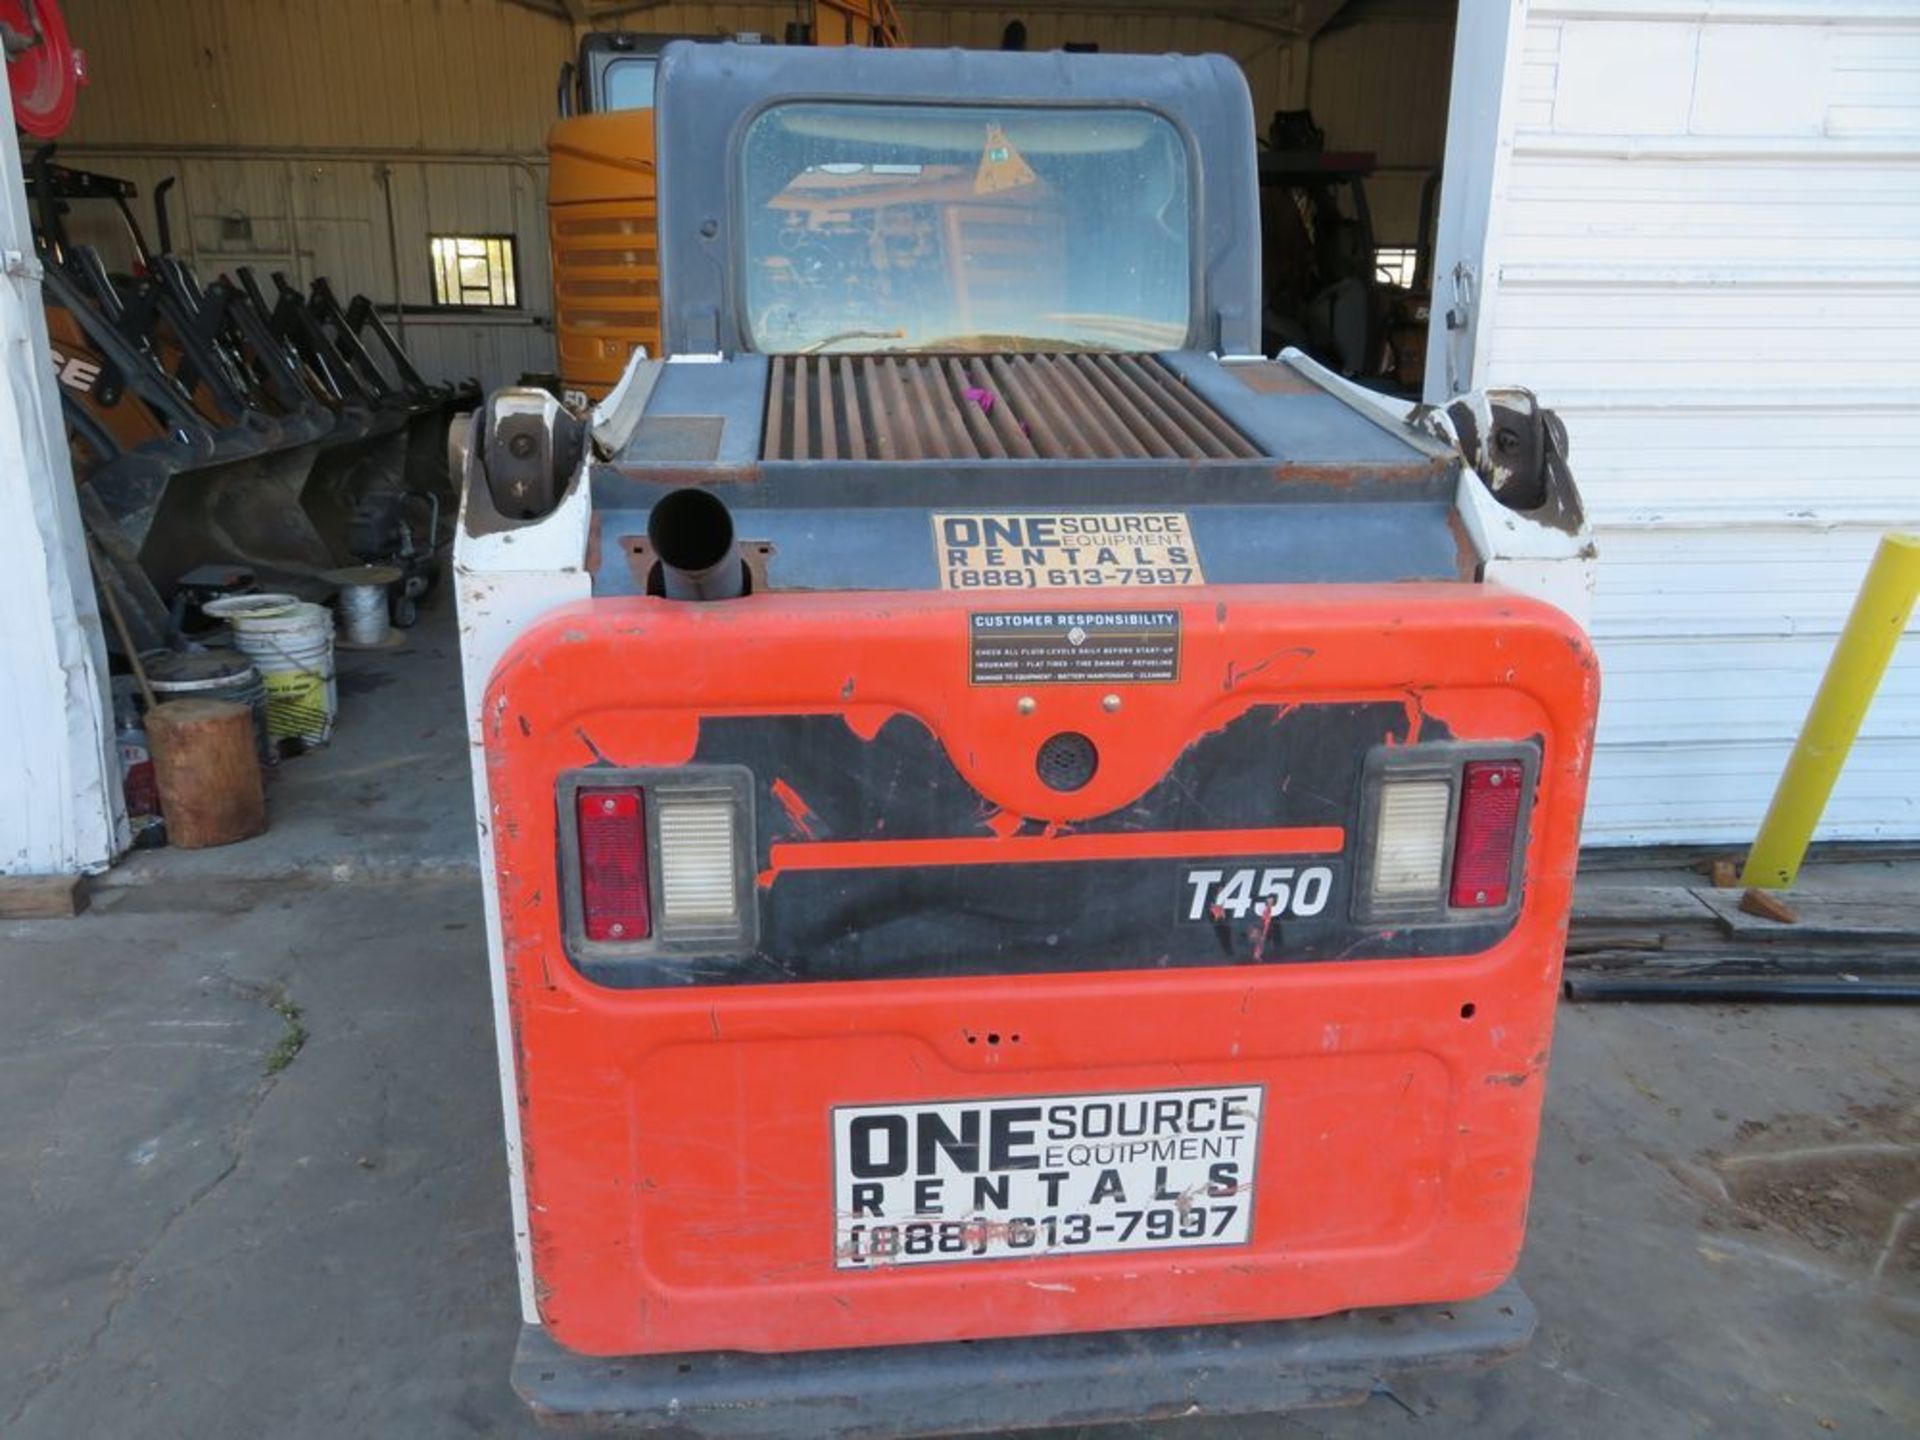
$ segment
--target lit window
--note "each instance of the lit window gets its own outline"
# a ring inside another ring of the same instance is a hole
[[[435,236],[430,237],[430,247],[434,304],[444,306],[513,308],[518,305],[513,237],[509,236]]]
[[[1405,289],[1411,289],[1415,279],[1418,251],[1410,247],[1378,247],[1375,252],[1376,275],[1381,283]]]

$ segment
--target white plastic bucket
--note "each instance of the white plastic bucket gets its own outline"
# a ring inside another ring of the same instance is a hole
[[[260,672],[266,690],[269,733],[275,741],[294,739],[313,746],[327,743],[337,710],[332,613],[323,606],[295,601],[291,606],[236,611],[225,616],[234,633],[235,647],[250,658]]]
[[[201,607],[202,613],[210,617],[231,622],[236,616],[254,616],[259,617],[288,613],[301,603],[295,595],[276,592],[261,592],[219,597],[206,603]]]

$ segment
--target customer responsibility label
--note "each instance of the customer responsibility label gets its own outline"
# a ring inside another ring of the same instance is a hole
[[[1131,511],[1123,512],[936,512],[931,519],[943,590],[1026,590],[1144,586],[1186,586],[1206,583],[1186,513],[1176,511]]]
[[[1244,1245],[1250,1240],[1264,1088],[1247,1086],[953,1101],[940,1103],[836,1107],[832,1115],[835,1182],[835,1264],[840,1269],[1052,1255]]]
[[[975,685],[1057,683],[1143,683],[1176,681],[1180,675],[1180,612],[1170,609],[1128,610],[1064,610],[976,611],[969,614],[969,681]]]

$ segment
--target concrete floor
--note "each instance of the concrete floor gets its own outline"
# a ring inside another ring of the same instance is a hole
[[[399,650],[338,653],[339,716],[330,746],[282,763],[267,773],[270,830],[251,842],[215,850],[134,852],[106,881],[115,886],[160,881],[177,884],[291,877],[346,879],[474,872],[476,847],[465,725],[460,698],[460,662],[453,607],[436,592]]]
[[[464,750],[451,694],[451,639],[443,615],[400,656],[352,657],[339,742],[275,778],[272,835],[229,851],[142,856],[77,921],[0,924],[0,1297],[0,1437],[131,1436],[212,1440],[390,1435],[416,1440],[533,1433],[505,1378],[517,1326],[477,882],[471,870]],[[1486,1375],[1429,1379],[1345,1412],[1057,1432],[1049,1440],[1232,1440],[1308,1436],[1885,1436],[1920,1434],[1920,1221],[1899,1232],[1896,1212],[1920,1199],[1920,1015],[1902,1008],[1566,1007],[1556,1047],[1523,1280],[1541,1311],[1541,1333],[1523,1357]]]

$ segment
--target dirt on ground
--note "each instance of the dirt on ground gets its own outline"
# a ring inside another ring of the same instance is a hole
[[[1677,1167],[1682,1180],[1720,1211],[1724,1222],[1748,1230],[1784,1235],[1829,1263],[1860,1272],[1870,1290],[1881,1297],[1920,1302],[1920,1100],[1872,1106],[1849,1106],[1839,1117],[1783,1116],[1740,1124],[1727,1148],[1705,1152],[1695,1165]]]

